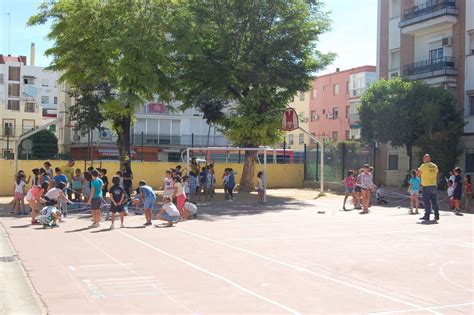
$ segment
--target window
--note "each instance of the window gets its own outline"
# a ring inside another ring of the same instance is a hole
[[[9,69],[9,80],[12,81],[20,81],[20,67],[16,67],[10,66]]]
[[[325,113],[325,109],[323,109],[322,112],[323,116]]]
[[[294,138],[293,134],[289,134],[288,137],[288,143],[289,145],[293,145],[294,143]]]
[[[334,95],[338,95],[340,93],[340,89],[339,84],[334,84],[333,88],[334,94]]]
[[[470,115],[474,115],[474,95],[470,95],[468,96],[468,100],[470,111]]]
[[[300,91],[299,98],[300,101],[304,101],[305,99],[305,92],[304,91]]]
[[[4,83],[4,75],[0,73],[0,85],[3,85]]]
[[[299,144],[304,144],[304,135],[305,134],[301,133],[299,135]]]
[[[350,106],[346,106],[345,118],[349,118],[350,108]]]
[[[345,139],[348,140],[350,139],[350,132],[351,131],[347,130],[345,132]]]
[[[317,111],[311,111],[311,121],[315,121],[318,120],[318,116],[316,112]]]
[[[9,97],[13,97],[18,98],[20,95],[20,84],[16,83],[9,83],[8,86],[8,95]]]
[[[312,137],[311,140],[311,144],[315,144],[316,142]],[[316,137],[316,134],[315,133],[311,133],[312,136]]]
[[[317,97],[317,92],[316,88],[313,88],[312,91],[312,97],[313,99]]]
[[[32,77],[24,77],[23,79],[23,83],[26,84],[28,84],[33,85],[34,83],[34,78]]]
[[[22,129],[23,133],[25,133],[34,129],[35,127],[35,121],[33,120],[28,120],[26,119],[22,121]]]
[[[390,70],[399,70],[400,68],[400,50],[395,50],[397,51],[391,51],[390,54]]]
[[[41,96],[41,103],[44,104],[49,104],[49,96]]]
[[[444,52],[443,48],[438,48],[429,51],[429,59],[431,62],[435,62],[438,61],[444,57]]]
[[[9,120],[5,119],[3,121],[3,133],[2,131],[3,136],[14,136],[15,132],[15,120],[7,119]]]
[[[57,97],[54,97],[54,105],[57,105]]]
[[[474,172],[474,153],[466,153],[465,156],[465,172],[469,173],[470,172]]]
[[[20,109],[20,101],[18,100],[8,100],[8,102],[7,109],[10,110],[15,111],[19,111]]]
[[[338,112],[338,107],[333,107],[333,118],[338,118],[339,110]]]
[[[389,154],[388,159],[388,170],[398,170],[398,154]]]
[[[42,79],[42,86],[44,87],[48,87],[49,86],[48,79]]]
[[[390,12],[390,18],[397,18],[400,16],[401,6],[400,0],[391,0],[390,3],[390,8],[389,6]]]
[[[2,149],[2,155],[4,159],[12,159],[13,153],[12,149]]]
[[[26,101],[24,110],[25,112],[34,113],[35,111],[35,107],[36,107],[34,102],[27,102]]]
[[[332,134],[332,138],[334,141],[338,141],[338,132],[337,131],[333,131]]]
[[[469,53],[470,55],[474,55],[474,30],[471,30],[470,34],[469,35]]]

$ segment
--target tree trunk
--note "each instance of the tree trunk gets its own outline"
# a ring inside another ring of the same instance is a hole
[[[244,164],[242,175],[240,180],[240,184],[239,191],[250,192],[254,190],[255,189],[254,185],[255,177],[255,169],[256,157],[258,153],[258,151],[245,151]]]
[[[408,172],[410,173],[412,169],[412,153],[413,145],[409,144],[405,146],[407,147],[406,148],[409,162],[409,168]]]
[[[212,123],[209,123],[208,131],[207,140],[207,147],[209,147],[210,141],[210,137],[211,127]]]
[[[131,121],[131,117],[124,117],[115,122],[118,137],[117,141],[117,145],[119,152],[119,156],[121,164],[125,162],[131,162],[130,149],[130,135]]]

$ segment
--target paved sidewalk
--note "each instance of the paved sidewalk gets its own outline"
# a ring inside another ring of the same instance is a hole
[[[30,282],[26,273],[22,265],[19,261],[16,253],[1,222],[0,224],[0,314],[46,314],[47,312]]]

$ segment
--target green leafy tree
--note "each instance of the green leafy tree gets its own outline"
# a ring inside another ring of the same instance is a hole
[[[130,160],[130,131],[136,110],[146,99],[151,99],[158,93],[163,100],[169,98],[168,68],[170,64],[167,60],[166,43],[166,16],[169,4],[166,0],[96,0],[86,1],[66,0],[45,1],[39,8],[39,13],[29,19],[28,25],[39,25],[52,20],[52,28],[47,37],[54,42],[53,47],[47,50],[46,54],[54,58],[48,69],[61,72],[61,79],[69,83],[72,88],[79,88],[86,85],[97,86],[104,83],[110,87],[110,91],[101,105],[101,111],[106,119],[110,120],[118,138],[117,144],[122,162]]]
[[[27,139],[32,139],[32,154],[34,158],[42,160],[47,159],[51,159],[56,158],[58,151],[58,139],[52,131],[48,130],[41,130]]]
[[[214,97],[205,91],[203,91],[198,97],[195,103],[195,107],[203,113],[203,117],[208,125],[207,146],[209,146],[210,142],[210,133],[212,125],[218,125],[225,117],[224,110],[227,104],[228,106],[228,101],[221,98]]]
[[[95,129],[100,130],[102,124],[105,120],[101,110],[101,105],[107,100],[107,94],[110,94],[110,87],[106,84],[102,84],[98,86],[93,86],[89,84],[78,87],[74,87],[69,91],[69,95],[74,99],[74,104],[69,107],[68,112],[70,120],[75,122],[75,127],[73,128],[83,136]]]
[[[360,117],[360,123],[362,127],[361,134],[364,139],[369,142],[376,141],[383,143],[389,142],[396,147],[405,146],[409,157],[409,169],[412,169],[413,148],[418,147],[424,152],[428,152],[435,156],[445,171],[454,165],[459,154],[459,143],[463,125],[461,113],[456,109],[456,100],[453,94],[447,90],[430,86],[422,81],[409,81],[399,78],[388,80],[380,80],[371,86],[362,98],[362,103],[359,109]]]
[[[219,120],[223,130],[235,145],[243,147],[257,147],[261,145],[271,145],[281,140],[283,133],[279,130],[283,110],[298,91],[307,90],[315,73],[323,68],[333,60],[333,54],[324,54],[317,50],[316,46],[319,36],[328,30],[330,23],[320,1],[300,0],[231,0],[227,1],[213,0],[191,0],[181,2],[173,13],[173,27],[171,31],[174,64],[179,68],[176,93],[186,106],[196,106],[195,98],[204,90],[214,98],[228,100],[230,104],[226,108],[226,116]],[[255,169],[256,151],[246,151],[245,162],[240,184],[241,191],[253,190]]]

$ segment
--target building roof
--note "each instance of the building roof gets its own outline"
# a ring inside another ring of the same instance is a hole
[[[316,79],[330,76],[343,73],[349,73],[351,74],[365,72],[376,72],[376,66],[370,65],[363,65],[365,66],[361,66],[353,68],[340,71],[338,71],[322,75],[318,75],[314,78]]]
[[[0,64],[5,64],[9,62],[20,62],[26,65],[27,61],[27,57],[25,56],[18,56],[4,55],[0,54]]]

